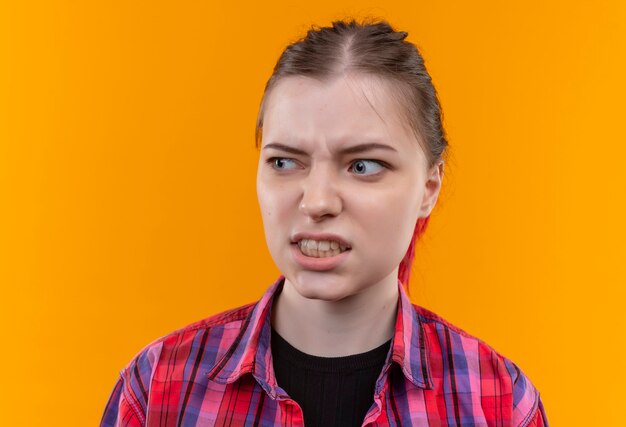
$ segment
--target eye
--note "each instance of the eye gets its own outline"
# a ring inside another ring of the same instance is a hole
[[[385,168],[381,161],[371,160],[367,160],[361,159],[356,161],[352,163],[351,168],[352,171],[359,175],[375,175]]]
[[[267,163],[269,163],[273,169],[280,170],[288,170],[293,169],[296,165],[295,161],[292,159],[276,157],[273,157],[269,159],[268,158]]]

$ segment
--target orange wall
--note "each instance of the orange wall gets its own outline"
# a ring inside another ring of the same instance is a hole
[[[626,11],[621,0],[588,2],[556,1],[399,1],[383,7],[383,1],[238,2],[18,1],[0,3],[0,321],[2,328],[0,407],[4,426],[95,426],[120,369],[147,343],[179,327],[229,307],[256,300],[278,274],[265,247],[254,184],[257,155],[253,139],[255,117],[263,86],[281,49],[313,23],[324,24],[346,15],[386,17],[421,47],[440,94],[452,150],[443,194],[420,249],[413,277],[413,300],[483,339],[521,366],[540,390],[553,426],[615,426],[623,424],[626,338],[624,308],[626,219],[624,111],[626,64]]]

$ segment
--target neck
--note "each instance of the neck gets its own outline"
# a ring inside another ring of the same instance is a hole
[[[393,336],[397,311],[398,293],[397,276],[393,274],[359,293],[337,301],[329,301],[306,298],[299,294],[292,284],[286,279],[280,294],[275,297],[272,308],[272,325],[277,332],[294,347],[307,354],[324,357],[337,357],[366,352],[383,344]]]

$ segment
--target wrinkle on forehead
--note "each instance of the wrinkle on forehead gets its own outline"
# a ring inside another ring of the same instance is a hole
[[[420,135],[416,134],[410,121],[410,114],[405,104],[408,101],[403,92],[407,88],[398,82],[394,82],[391,78],[373,74],[358,72],[352,72],[345,75],[346,80],[349,86],[360,93],[370,107],[377,115],[384,124],[389,127],[400,127],[422,150],[424,146]],[[385,106],[391,114],[386,116],[393,118],[393,123],[387,123],[384,117],[378,112],[378,108]]]
[[[390,79],[390,78],[364,72],[354,71],[349,71],[335,78],[338,79],[342,78],[355,96],[355,99],[359,98],[365,102],[381,121],[388,130],[392,128],[397,129],[401,129],[406,136],[416,144],[420,151],[423,151],[423,146],[420,135],[416,135],[410,121],[409,114],[403,102],[404,93],[402,93],[403,87]],[[386,114],[381,114],[379,110],[385,109]],[[336,79],[329,79],[328,82]]]
[[[388,125],[384,118],[378,111],[368,96],[367,91],[371,92],[372,96],[376,96],[376,92],[379,87],[374,79],[375,78],[363,78],[361,74],[358,78],[354,73],[350,73],[345,75],[347,85],[352,89],[355,94],[359,93],[384,124],[388,126]]]
[[[298,123],[303,126],[299,129],[300,135],[290,135],[289,122],[283,120],[283,114],[294,114],[292,107],[298,108],[306,105],[297,89],[300,83],[305,84],[307,92],[319,85],[321,92],[334,85],[343,86],[344,96],[351,96],[354,101],[354,105],[363,109],[361,114],[365,114],[362,127],[356,120],[354,114],[347,114],[346,121],[336,127],[337,133],[332,136],[341,139],[345,138],[374,139],[382,138],[400,143],[399,139],[406,141],[402,144],[414,142],[419,147],[410,125],[406,123],[406,118],[402,111],[402,104],[396,99],[397,91],[391,81],[387,78],[359,72],[350,72],[323,79],[304,76],[291,76],[285,77],[273,88],[265,113],[264,124],[263,141],[267,142],[269,137],[284,142],[288,141],[282,138],[297,137],[307,141],[307,134],[314,131],[307,117],[307,113],[296,114],[293,118],[298,118]],[[286,110],[284,105],[277,106],[276,102],[283,97],[291,98],[297,102]],[[321,112],[327,108],[337,108],[336,104],[331,107],[332,100],[322,102]],[[337,111],[331,114],[331,122],[337,122],[337,118],[341,118],[341,111]],[[283,92],[283,83],[292,82],[287,92]],[[336,101],[342,103],[341,98]],[[380,133],[385,132],[386,137]]]

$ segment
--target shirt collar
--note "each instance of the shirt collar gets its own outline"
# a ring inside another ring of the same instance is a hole
[[[270,345],[271,329],[270,313],[274,297],[281,290],[284,283],[284,276],[280,276],[274,284],[270,286],[245,319],[240,332],[232,344],[209,372],[209,379],[224,384],[233,383],[245,374],[251,373],[271,398],[275,399],[278,394],[276,381],[272,364],[272,358]],[[428,347],[424,333],[424,329],[417,312],[410,301],[402,285],[398,281],[399,291],[398,308],[394,336],[392,342],[391,359],[388,359],[384,369],[388,369],[392,361],[400,366],[405,377],[417,387],[429,389],[433,387],[428,356]]]

